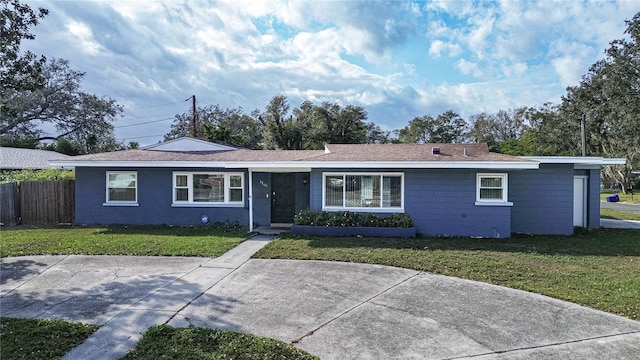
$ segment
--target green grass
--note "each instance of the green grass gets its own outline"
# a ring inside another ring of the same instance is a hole
[[[388,265],[485,282],[542,294],[624,316],[640,321],[640,230],[607,229],[587,232],[572,236],[516,236],[510,239],[434,238],[400,239],[366,238],[297,237],[283,234],[253,256],[258,258],[300,259],[328,260]]]
[[[90,325],[57,320],[0,318],[0,359],[56,359],[60,358],[73,347],[81,343],[98,329],[98,325]]]
[[[165,325],[150,327],[143,335],[136,348],[125,356],[123,360],[142,359],[152,360],[164,358],[177,359],[274,359],[318,359],[317,357],[278,340],[241,333],[234,332],[229,330],[197,328],[175,328]]]
[[[65,254],[110,255],[155,255],[178,256],[219,256],[235,246],[248,237],[246,229],[222,226],[176,227],[159,226],[131,227],[120,226],[116,227],[77,227],[55,228],[19,228],[3,229],[0,234],[0,257],[31,255]]]
[[[620,211],[609,209],[605,209],[601,208],[600,210],[600,214],[601,218],[615,219],[622,220],[640,220],[640,214],[635,213],[631,212]]]
[[[606,197],[610,196],[614,194],[618,194],[621,202],[640,204],[640,194],[636,188],[634,191],[633,197],[631,194],[624,194],[621,192],[609,192],[601,193],[600,196],[601,201],[606,201]]]

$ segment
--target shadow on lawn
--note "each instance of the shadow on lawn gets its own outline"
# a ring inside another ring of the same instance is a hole
[[[391,249],[402,249],[422,251],[447,250],[534,253],[549,255],[596,256],[640,256],[640,230],[616,229],[599,229],[577,235],[569,236],[515,235],[509,239],[471,238],[445,237],[421,237],[413,239],[385,238],[359,238],[347,237],[343,238],[331,237],[304,237],[292,235],[281,235],[282,239],[310,239],[309,246],[313,248],[364,248]]]

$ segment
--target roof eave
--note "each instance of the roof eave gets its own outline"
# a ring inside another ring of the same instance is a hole
[[[82,161],[60,160],[49,162],[53,166],[98,167],[128,168],[133,167],[164,167],[187,168],[255,168],[266,169],[289,168],[337,168],[344,169],[351,168],[355,169],[372,168],[397,169],[411,168],[422,169],[539,169],[539,163],[534,161],[429,161],[382,161],[360,162],[292,161],[141,161],[104,161],[88,160]]]
[[[614,158],[592,157],[583,157],[561,156],[522,156],[522,158],[530,160],[537,161],[543,164],[564,164],[587,165],[598,165],[602,166],[609,165],[622,165],[626,164],[626,158]]]

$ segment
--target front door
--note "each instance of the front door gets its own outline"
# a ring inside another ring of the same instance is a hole
[[[293,223],[295,212],[295,174],[291,173],[273,173],[271,180],[272,187],[271,202],[271,223]]]
[[[586,213],[587,194],[586,190],[587,190],[586,182],[587,178],[583,176],[574,176],[574,185],[573,208],[573,225],[576,227],[586,227],[587,223],[586,219],[587,211]]]

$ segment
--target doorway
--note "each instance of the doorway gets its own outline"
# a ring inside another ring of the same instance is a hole
[[[574,176],[573,199],[573,227],[587,227],[587,176]]]
[[[271,198],[271,224],[291,224],[294,220],[296,205],[296,200],[295,173],[273,173],[271,176],[272,191]]]

